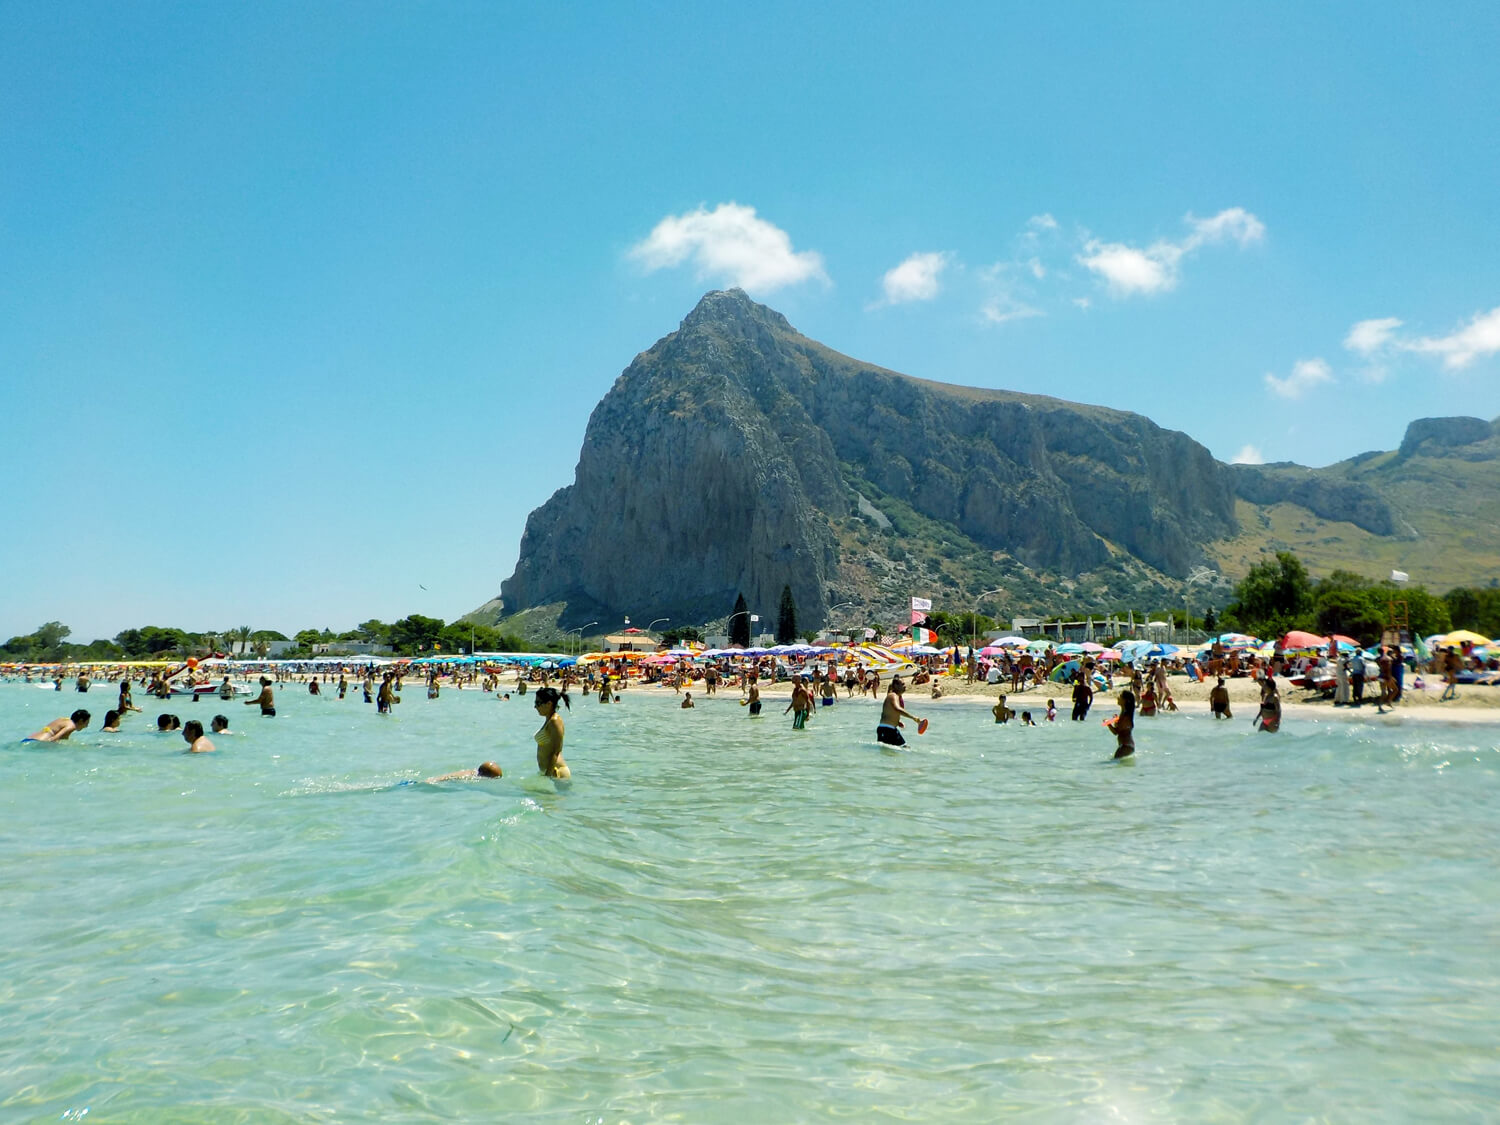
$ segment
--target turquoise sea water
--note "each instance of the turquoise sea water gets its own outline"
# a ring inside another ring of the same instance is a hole
[[[1134,765],[1105,764],[1113,745],[1098,723],[996,728],[986,710],[962,702],[931,708],[932,730],[900,752],[873,743],[874,701],[842,702],[796,733],[773,700],[755,721],[727,695],[682,713],[673,698],[631,692],[619,707],[580,700],[566,719],[574,785],[563,794],[536,778],[530,701],[447,691],[434,703],[410,686],[394,718],[287,687],[272,721],[237,703],[146,700],[126,735],[97,732],[112,688],[79,695],[0,684],[0,728],[17,738],[84,703],[96,726],[66,745],[0,748],[0,1121],[560,1121],[569,1122],[881,1120],[1471,1120],[1493,1115],[1500,1093],[1499,727],[1290,719],[1276,737],[1191,715],[1140,721]],[[148,731],[161,709],[204,720],[224,710],[239,731],[210,756],[184,756],[180,737]],[[398,785],[490,758],[507,770],[498,782]]]

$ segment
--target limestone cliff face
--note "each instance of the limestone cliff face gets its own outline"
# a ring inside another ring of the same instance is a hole
[[[1374,534],[1388,536],[1396,533],[1397,519],[1389,504],[1376,490],[1366,483],[1337,478],[1326,472],[1287,463],[1267,465],[1231,465],[1236,494],[1252,503],[1266,505],[1293,503],[1324,519],[1349,522]]]
[[[635,359],[595,409],[589,422],[574,481],[528,518],[516,571],[501,587],[507,612],[566,600],[569,616],[645,613],[691,624],[723,616],[738,591],[769,622],[783,585],[790,584],[804,621],[822,622],[838,554],[833,524],[866,504],[858,490],[864,481],[987,547],[1008,552],[1028,565],[1072,575],[1108,560],[1112,544],[1167,574],[1180,575],[1201,558],[1200,544],[1235,532],[1231,474],[1198,443],[1136,415],[1037,396],[955,387],[914,379],[842,356],[798,334],[783,317],[736,291],[709,293],[675,332]]]
[[[1484,442],[1500,433],[1500,420],[1490,422],[1477,418],[1460,416],[1452,417],[1418,419],[1409,424],[1399,450],[1402,457],[1409,457],[1427,445],[1427,452],[1440,456],[1454,449]]]

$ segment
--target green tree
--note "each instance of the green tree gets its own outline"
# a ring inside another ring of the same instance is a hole
[[[1217,616],[1213,606],[1209,606],[1203,618],[1203,630],[1211,636],[1216,634],[1218,626]]]
[[[180,629],[169,627],[146,626],[139,629],[138,651],[132,654],[142,656],[176,656],[191,645],[191,640],[188,634]]]
[[[1448,608],[1452,627],[1473,630],[1491,638],[1500,637],[1500,588],[1494,587],[1478,588],[1461,588],[1448,591],[1443,598]]]
[[[355,631],[363,642],[374,644],[385,644],[389,643],[391,627],[377,619],[371,619],[356,626]]]
[[[743,593],[738,593],[728,624],[728,632],[730,644],[748,648],[750,642],[750,625],[748,608]]]
[[[1312,584],[1305,567],[1292,552],[1277,552],[1274,559],[1253,566],[1235,589],[1235,599],[1225,612],[1225,621],[1242,630],[1266,638],[1278,637],[1291,629],[1307,629],[1315,624]]]
[[[783,589],[779,602],[777,627],[775,636],[778,644],[793,644],[797,639],[797,607],[788,583]]]
[[[60,656],[65,639],[71,634],[71,628],[55,620],[39,626],[34,633],[39,650],[45,654],[44,659],[51,659]]]
[[[686,641],[703,642],[703,630],[693,626],[677,626],[662,632],[662,642],[669,647],[676,647]]]
[[[414,614],[392,624],[390,628],[390,643],[397,654],[410,656],[434,651],[434,646],[441,643],[440,638],[445,625],[442,619]]]
[[[1347,571],[1336,571],[1317,583],[1314,593],[1316,631],[1323,635],[1340,634],[1351,637],[1366,646],[1378,641],[1387,619],[1384,603],[1369,580]]]

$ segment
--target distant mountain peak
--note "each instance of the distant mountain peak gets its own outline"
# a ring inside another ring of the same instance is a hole
[[[696,306],[681,323],[681,330],[686,332],[698,328],[753,324],[776,331],[797,334],[795,330],[782,314],[755,301],[739,287],[725,290],[715,290],[705,293]]]

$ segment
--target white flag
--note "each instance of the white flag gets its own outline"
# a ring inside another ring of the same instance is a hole
[[[753,614],[750,616],[750,620],[752,623],[757,622],[760,620],[759,616]]]
[[[1393,569],[1391,572],[1391,580],[1394,582],[1405,582],[1409,580],[1409,573],[1402,571]]]
[[[875,638],[876,634],[875,630],[867,627],[863,632],[865,640],[872,640]]]
[[[911,610],[932,611],[932,600],[927,598],[911,597]]]

